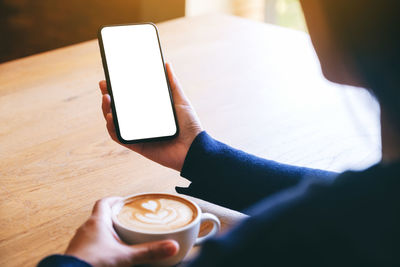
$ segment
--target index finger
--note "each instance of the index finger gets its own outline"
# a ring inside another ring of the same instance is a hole
[[[116,203],[123,199],[120,197],[107,197],[96,201],[96,202],[93,208],[92,215],[101,217],[105,215],[111,214],[111,207]]]
[[[101,91],[103,95],[106,94],[108,94],[106,81],[105,80],[101,80],[99,83],[99,86]]]

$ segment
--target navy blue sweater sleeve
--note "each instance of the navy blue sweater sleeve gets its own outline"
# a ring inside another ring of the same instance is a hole
[[[37,267],[92,267],[91,265],[75,257],[67,255],[62,255],[54,254],[56,255],[51,255],[47,257],[40,261]]]
[[[288,189],[262,200],[251,208],[252,215],[224,234],[205,242],[198,257],[188,264],[191,267],[209,266],[229,267],[240,266],[382,266],[400,266],[399,248],[400,232],[398,226],[400,222],[400,196],[398,192],[400,169],[400,163],[395,170],[381,167],[377,165],[363,172],[347,172],[328,182],[319,180],[308,180]]]
[[[176,188],[177,192],[198,197],[229,208],[238,210],[242,210],[262,199],[272,194],[293,186],[306,179],[317,177],[320,179],[329,179],[337,174],[336,173],[308,168],[287,165],[257,157],[231,147],[215,140],[203,131],[194,140],[188,152],[181,172],[181,176],[187,178],[192,182],[188,188]]]

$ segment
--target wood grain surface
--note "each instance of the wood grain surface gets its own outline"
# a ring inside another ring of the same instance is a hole
[[[43,257],[52,253],[62,253],[76,229],[89,215],[94,201],[105,196],[124,195],[147,191],[173,192],[175,186],[185,186],[190,184],[176,172],[158,165],[114,143],[107,134],[100,107],[101,97],[97,84],[104,77],[97,42],[95,40],[5,63],[0,66],[0,266],[33,266]],[[159,24],[160,37],[166,59],[172,63],[185,91],[196,109],[205,129],[215,138],[259,156],[287,163],[339,171],[349,168],[363,168],[379,160],[380,154],[378,107],[372,98],[362,90],[332,84],[323,79],[309,37],[303,33],[233,17],[216,15],[212,16],[179,19]]]

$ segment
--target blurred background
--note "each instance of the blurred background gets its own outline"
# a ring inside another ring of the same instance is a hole
[[[111,1],[100,0],[0,0],[0,62],[3,62],[41,52],[92,39],[96,38],[97,29],[100,25],[111,24],[141,22],[145,21],[160,22],[186,16],[195,16],[219,13],[229,14],[257,21],[275,24],[300,30],[305,30],[305,24],[298,0],[115,0]]]

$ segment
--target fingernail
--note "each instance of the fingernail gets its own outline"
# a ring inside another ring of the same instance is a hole
[[[163,244],[162,243],[161,249],[164,256],[171,256],[175,254],[177,250],[177,243],[175,242],[170,241]]]

